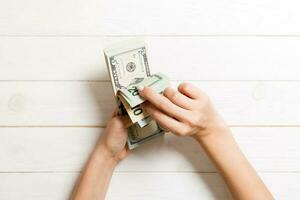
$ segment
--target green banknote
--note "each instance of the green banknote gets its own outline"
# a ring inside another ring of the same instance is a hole
[[[155,92],[158,93],[162,93],[166,87],[170,86],[170,81],[168,77],[161,73],[157,73],[145,78],[138,78],[134,79],[132,83],[129,84],[129,86],[121,88],[118,92],[118,95],[125,99],[131,108],[143,103],[145,100],[140,96],[138,92],[137,87],[141,85],[149,87]]]
[[[124,115],[128,115],[134,124],[128,128],[128,147],[131,149],[138,147],[143,143],[163,134],[164,132],[161,128],[149,115],[145,110],[142,103],[131,107],[132,102],[136,103],[142,101],[131,97],[130,98],[126,92],[127,97],[122,99],[117,97],[120,92],[117,91],[127,88],[131,83],[134,84],[138,80],[143,80],[151,75],[148,60],[145,42],[143,40],[133,40],[122,42],[112,45],[104,49],[104,54],[115,97],[119,110],[119,114]],[[155,82],[154,86],[155,92],[157,87],[162,87],[164,83]],[[157,81],[158,76],[154,78]],[[131,101],[127,101],[128,98]]]

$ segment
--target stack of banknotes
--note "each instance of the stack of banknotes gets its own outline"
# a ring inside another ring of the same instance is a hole
[[[104,49],[104,54],[108,70],[110,75],[112,86],[118,107],[120,115],[129,115],[130,118],[133,124],[128,129],[128,147],[132,149],[149,140],[164,133],[163,129],[156,123],[146,111],[144,107],[145,101],[139,94],[137,88],[140,85],[151,87],[156,93],[162,93],[167,86],[171,85],[168,77],[160,73],[151,75],[149,68],[145,42],[138,40],[131,40],[129,41],[116,44]]]

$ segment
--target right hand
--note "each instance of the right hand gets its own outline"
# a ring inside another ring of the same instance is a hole
[[[165,129],[172,132],[177,135],[184,136],[197,136],[201,137],[211,133],[215,130],[221,128],[227,128],[227,126],[215,110],[211,102],[206,94],[193,85],[189,83],[183,83],[178,86],[178,90],[175,90],[169,87],[165,89],[163,95],[158,94],[154,92],[151,88],[147,87],[139,87],[139,94],[144,98],[150,102],[146,104],[146,109],[157,122]]]

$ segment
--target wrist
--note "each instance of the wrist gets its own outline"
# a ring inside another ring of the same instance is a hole
[[[213,160],[217,158],[216,157],[213,153],[220,152],[218,153],[223,152],[222,153],[230,151],[231,147],[232,135],[230,130],[228,126],[225,126],[220,124],[212,128],[209,133],[203,136],[199,136],[195,137],[196,141],[200,144],[205,151]],[[219,166],[218,163],[217,166]]]
[[[108,148],[103,144],[98,144],[93,153],[95,156],[101,159],[105,160],[105,162],[106,162],[114,167],[115,166],[117,165],[119,160],[115,157],[115,155],[111,152],[109,148]]]
[[[215,138],[218,137],[223,137],[221,136],[227,133],[230,133],[230,130],[228,126],[223,120],[222,118],[218,117],[214,119],[207,123],[207,125],[204,129],[200,129],[194,136],[195,139],[199,142],[201,142],[204,138],[211,137]]]

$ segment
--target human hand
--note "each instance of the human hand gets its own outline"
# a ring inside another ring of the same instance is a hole
[[[175,90],[169,87],[165,89],[163,95],[155,93],[151,88],[142,86],[138,88],[140,95],[151,103],[146,104],[146,109],[157,122],[165,129],[172,132],[177,135],[184,136],[199,136],[200,138],[205,135],[215,132],[221,128],[227,128],[227,126],[215,110],[211,102],[206,94],[198,89],[197,87],[189,83],[183,83],[178,86],[178,90]]]
[[[178,91],[167,87],[162,95],[156,93],[148,87],[138,87],[139,94],[147,100],[146,109],[152,116],[163,128],[181,136],[193,136],[201,145],[218,169],[228,186],[234,199],[273,199],[272,195],[268,190],[255,171],[242,153],[234,139],[228,127],[215,110],[211,102],[206,94],[193,85],[188,83],[183,83],[178,86]],[[244,187],[246,184],[251,184],[251,187]],[[253,188],[257,191],[253,194]]]
[[[105,199],[105,197],[111,177],[113,173],[114,169],[118,162],[126,157],[128,153],[128,149],[126,147],[127,137],[127,128],[131,123],[130,119],[126,116],[117,116],[117,112],[115,111],[112,116],[101,136],[96,147],[92,153],[87,163],[82,172],[77,184],[74,188],[72,195],[70,199],[75,200],[80,200]]]
[[[123,159],[127,156],[129,151],[126,145],[128,134],[127,128],[131,125],[131,122],[128,116],[117,116],[117,111],[115,111],[112,116],[112,117],[108,123],[106,128],[101,136],[99,140],[98,146],[97,146],[102,152],[105,151],[106,155],[118,162],[119,161]]]

